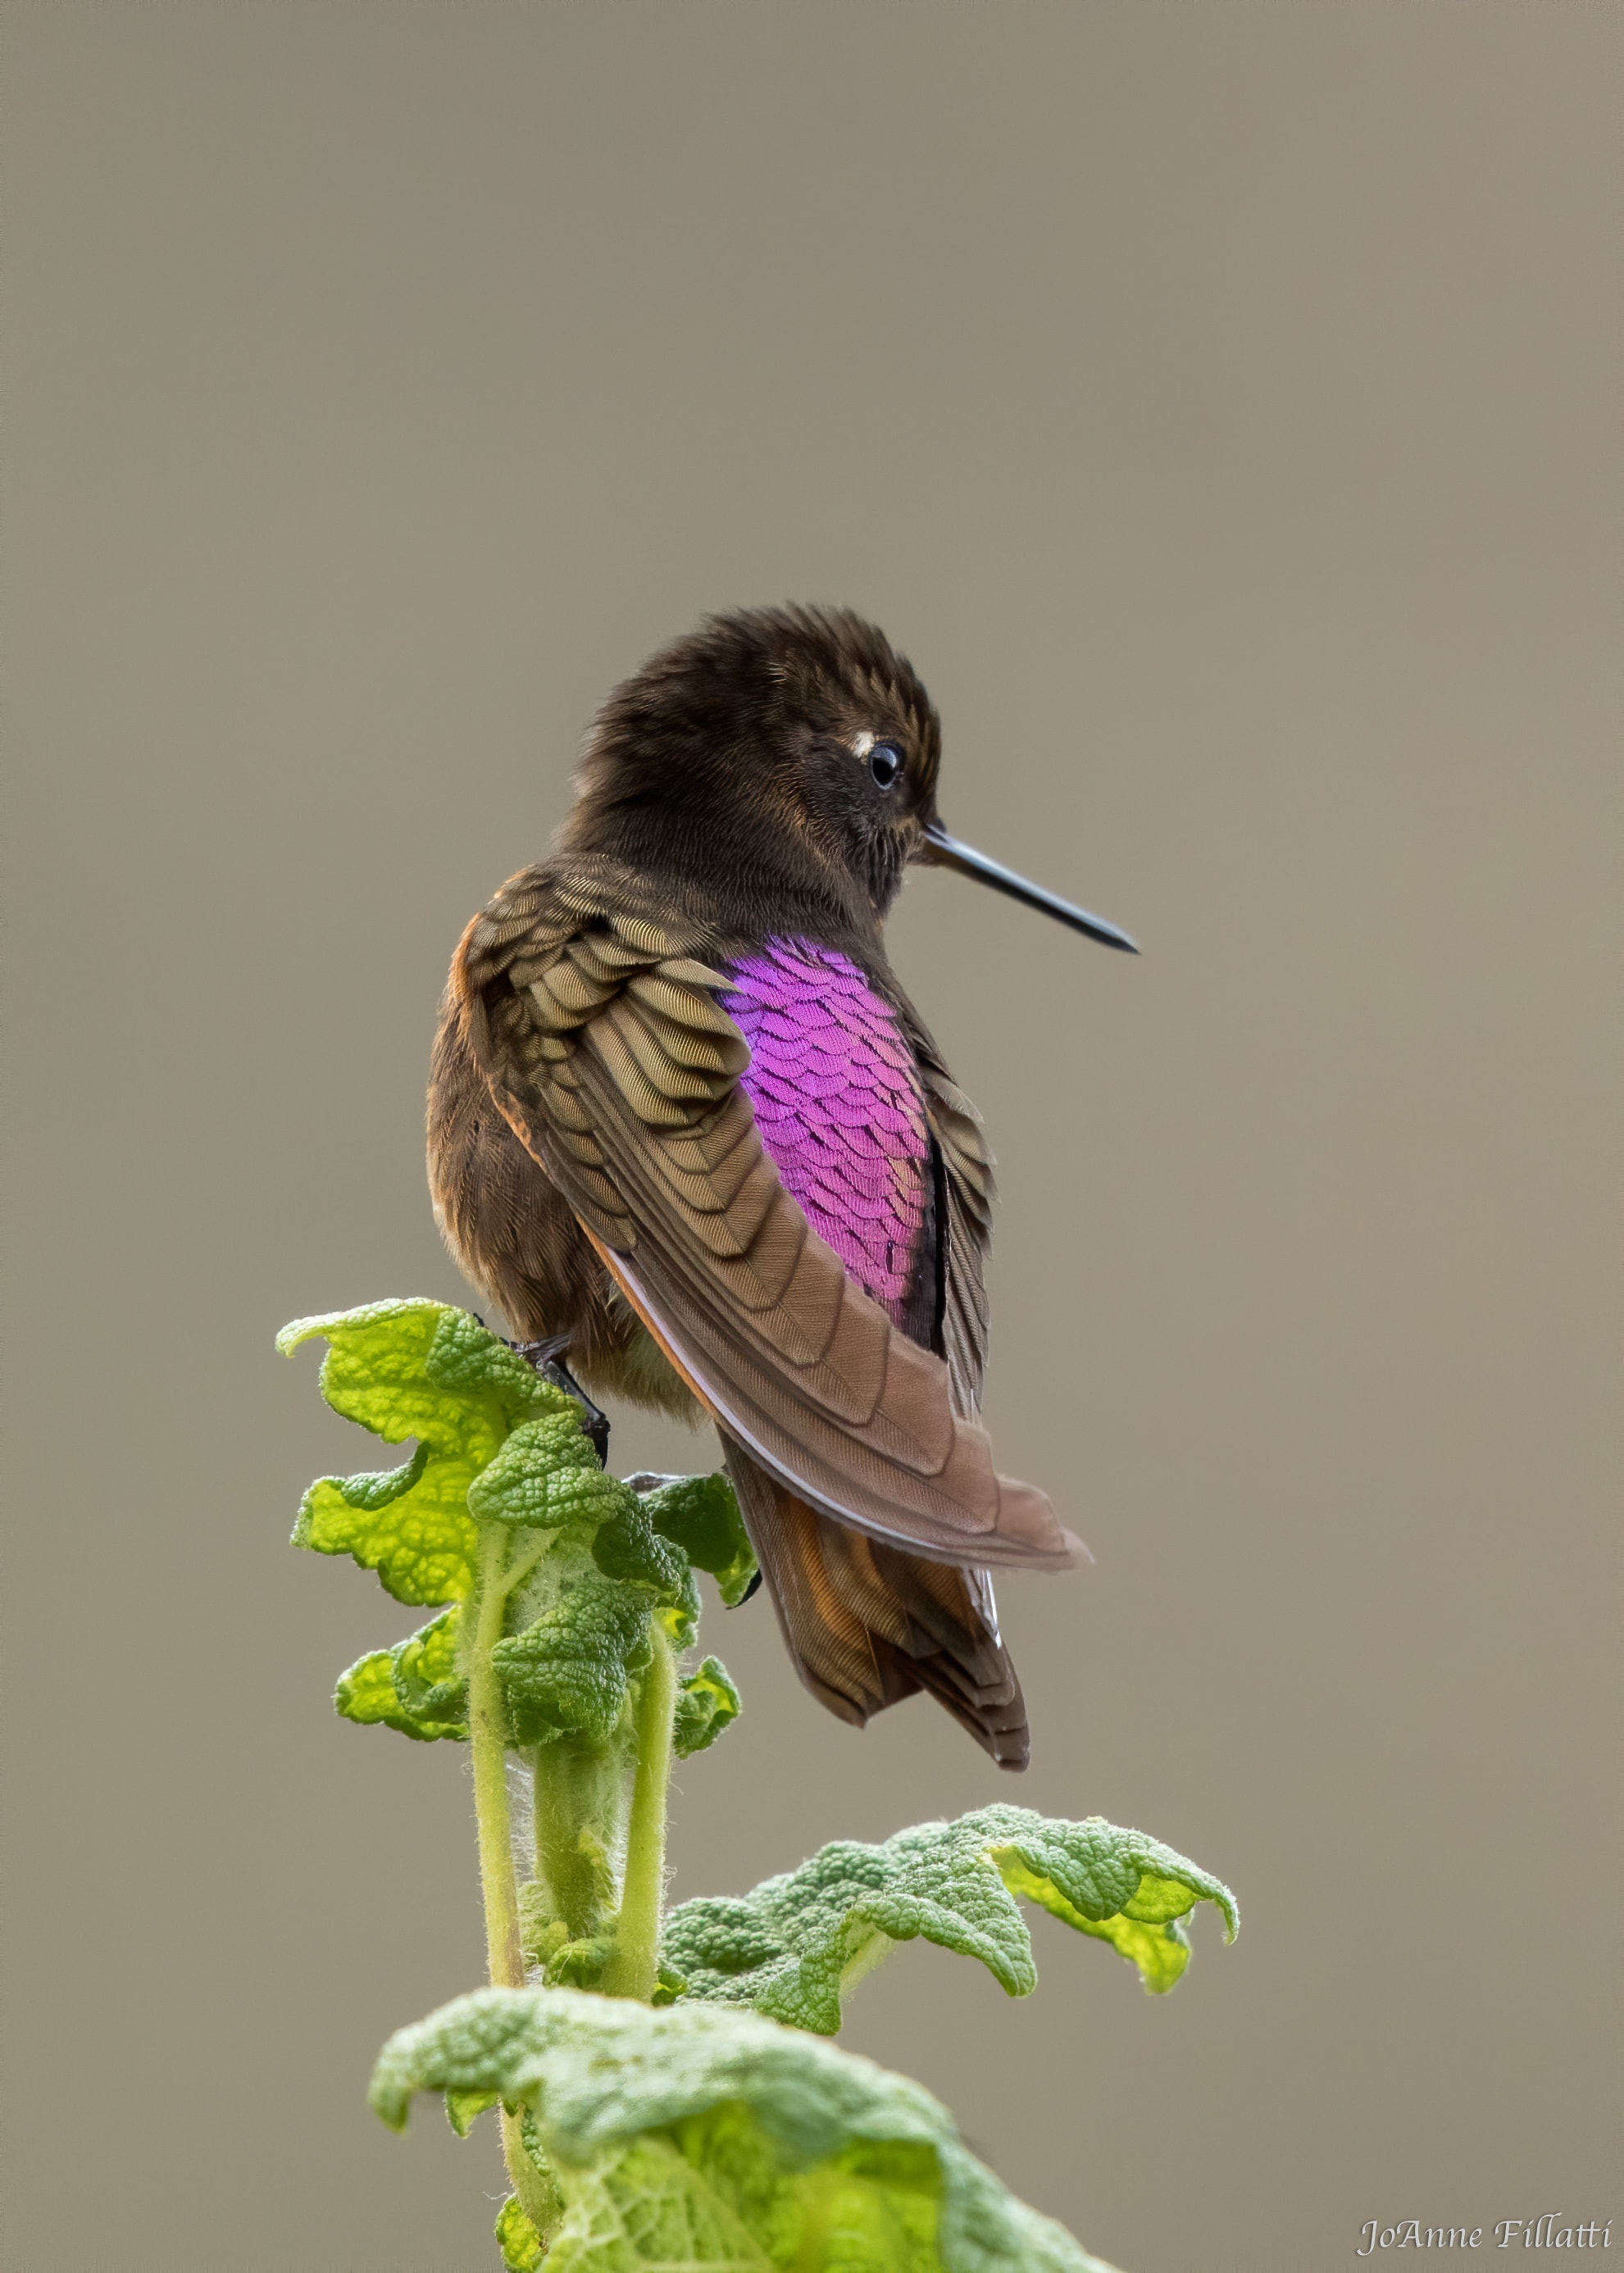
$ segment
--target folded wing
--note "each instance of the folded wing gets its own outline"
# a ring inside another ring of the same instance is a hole
[[[971,1317],[946,1324],[954,1368],[910,1339],[852,1279],[780,1182],[740,1082],[748,1048],[718,1000],[731,980],[696,956],[697,932],[624,911],[635,881],[585,863],[563,878],[538,869],[517,879],[469,929],[452,972],[470,1041],[500,1111],[571,1203],[617,1281],[669,1357],[750,1463],[811,1514],[943,1564],[1067,1568],[1084,1554],[1041,1491],[996,1474],[987,1434],[971,1416],[984,1330]],[[930,1091],[932,1121],[962,1140],[955,1149],[967,1163],[958,1099]],[[949,1160],[948,1177],[974,1182],[974,1168]]]

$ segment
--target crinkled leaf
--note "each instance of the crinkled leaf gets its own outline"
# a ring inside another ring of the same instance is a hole
[[[637,1495],[600,1468],[590,1444],[581,1433],[573,1401],[566,1400],[569,1414],[520,1425],[468,1489],[468,1504],[474,1517],[558,1533],[553,1549],[578,1555],[584,1542],[599,1573],[635,1594],[628,1597],[639,1618],[654,1608],[676,1648],[687,1647],[696,1633],[699,1605],[691,1571],[680,1549],[654,1530]],[[544,1594],[555,1579],[538,1580]]]
[[[402,1718],[393,1677],[392,1652],[385,1650],[369,1654],[341,1674],[335,1692],[335,1707],[341,1715],[363,1725],[401,1726]],[[421,1732],[409,1726],[402,1732],[415,1736]]]
[[[1176,1863],[1191,1875],[1188,1881],[1147,1868],[1135,1894],[1112,1916],[1095,1919],[1071,1902],[1054,1878],[1016,1849],[994,1849],[993,1857],[1011,1894],[1034,1902],[1080,1932],[1107,1940],[1139,1969],[1147,1993],[1164,1993],[1177,1984],[1188,1964],[1192,1950],[1180,1920],[1201,1898],[1214,1901],[1225,1913],[1228,1939],[1232,1939],[1239,1920],[1233,1898],[1227,1888],[1164,1848],[1158,1850],[1163,1868]],[[1142,1842],[1145,1849],[1157,1850],[1158,1842]],[[1117,1836],[1132,1840],[1139,1835],[1125,1832]],[[1197,1879],[1202,1882],[1198,1892],[1191,1890]]]
[[[546,1529],[577,1527],[589,1532],[614,1512],[620,1499],[633,1497],[600,1467],[592,1445],[579,1426],[579,1408],[563,1392],[542,1384],[560,1409],[518,1425],[468,1489],[468,1504],[475,1518]]]
[[[673,1750],[682,1759],[710,1746],[728,1725],[738,1717],[741,1707],[738,1692],[718,1658],[707,1655],[698,1669],[682,1682],[676,1696],[673,1725]]]
[[[592,1991],[601,1986],[615,1947],[613,1934],[605,1933],[567,1940],[548,1959],[544,1969],[544,1979],[548,1985]]]
[[[361,1724],[386,1724],[417,1740],[467,1739],[466,1687],[458,1668],[458,1632],[462,1608],[455,1606],[391,1650],[371,1654],[340,1677],[334,1702],[340,1714]]]
[[[442,1318],[449,1315],[449,1307],[432,1301],[386,1301],[349,1310],[298,1319],[283,1327],[276,1337],[277,1351],[287,1356],[309,1339],[325,1337],[330,1345],[321,1367],[321,1395],[333,1409],[390,1443],[438,1434],[447,1426],[445,1395],[427,1381],[423,1367]]]
[[[683,1551],[653,1528],[643,1503],[626,1486],[617,1486],[620,1497],[613,1515],[599,1527],[592,1544],[592,1558],[601,1572],[617,1581],[648,1589],[660,1624],[673,1648],[680,1652],[690,1645],[697,1634],[700,1605],[693,1574]]]
[[[671,1479],[644,1496],[643,1503],[656,1530],[681,1548],[690,1565],[715,1575],[724,1603],[731,1608],[741,1601],[756,1576],[757,1565],[728,1477],[720,1472],[709,1475]]]
[[[894,1942],[920,1937],[981,1961],[1010,1995],[1026,1995],[1037,1981],[1030,1938],[1015,1895],[1034,1901],[1081,1932],[1105,1939],[1139,1966],[1147,1991],[1170,1989],[1188,1962],[1189,1947],[1178,1920],[1201,1899],[1219,1906],[1231,1938],[1238,1922],[1233,1898],[1221,1882],[1160,1842],[1094,1818],[1078,1823],[1047,1819],[1029,1811],[999,1804],[948,1822],[916,1826],[876,1846],[843,1841],[826,1847],[796,1871],[764,1882],[744,1899],[703,1898],[680,1905],[666,1921],[663,1953],[696,2000],[744,2006],[823,2035],[839,2027],[842,1996]]]
[[[418,1438],[413,1458],[394,1472],[320,1480],[304,1496],[294,1534],[295,1543],[328,1555],[348,1554],[379,1575],[387,1590],[403,1602],[425,1605],[466,1601],[472,1587],[477,1537],[466,1496],[475,1477],[500,1450],[511,1427],[540,1414],[576,1414],[571,1401],[464,1311],[430,1302],[394,1302],[295,1322],[277,1337],[277,1347],[287,1354],[312,1337],[325,1336],[330,1345],[320,1376],[322,1394],[332,1408],[391,1443]]]
[[[735,2189],[714,2183],[710,2173],[686,2156],[674,2140],[658,2134],[636,2139],[603,2154],[573,2179],[568,2209],[551,2260],[568,2273],[634,2273],[634,2269],[725,2268],[731,2273],[768,2267],[773,2261],[728,2197]],[[755,2196],[763,2195],[758,2173],[753,2172]]]
[[[504,1432],[543,1414],[572,1418],[579,1429],[583,1411],[577,1400],[538,1374],[530,1362],[463,1309],[449,1308],[440,1320],[425,1362],[425,1377],[439,1391],[492,1411]]]
[[[684,1565],[680,1599],[658,1608],[654,1615],[675,1653],[680,1654],[696,1639],[701,1608],[693,1572]]]
[[[507,2273],[539,2273],[547,2255],[536,2227],[523,2209],[516,2195],[510,2195],[504,2202],[495,2221],[494,2231]]]
[[[597,1906],[603,1930],[588,1929],[573,1933],[566,1919],[552,1915],[552,1889],[534,1881],[520,1890],[521,1947],[528,1968],[538,1968],[546,1984],[580,1989],[599,1988],[614,1949],[613,1906],[616,1890],[607,1857],[593,1833],[583,1829],[579,1838],[589,1875],[599,1877]],[[601,1877],[592,1866],[601,1863]]]
[[[616,1484],[617,1502],[597,1532],[592,1547],[593,1558],[601,1572],[613,1579],[650,1587],[659,1603],[673,1608],[685,1607],[691,1588],[688,1564],[682,1552],[653,1527],[643,1504],[624,1485]]]
[[[387,1593],[406,1604],[423,1605],[466,1601],[472,1587],[477,1536],[467,1510],[466,1489],[476,1471],[471,1459],[462,1453],[437,1455],[428,1444],[420,1444],[411,1459],[393,1472],[320,1479],[304,1495],[292,1542],[327,1555],[350,1555],[362,1567],[376,1571]]]
[[[691,1540],[701,1567],[718,1569],[729,1600],[749,1551],[726,1478],[680,1479],[644,1501],[602,1469],[581,1425],[581,1407],[465,1311],[432,1302],[390,1302],[295,1322],[276,1340],[284,1354],[317,1335],[330,1343],[320,1377],[322,1393],[333,1408],[391,1442],[417,1437],[414,1455],[396,1470],[319,1480],[304,1497],[294,1542],[331,1555],[347,1554],[377,1574],[397,1600],[419,1605],[465,1602],[473,1589],[479,1521],[552,1533],[591,1554],[604,1576],[641,1592],[638,1617],[652,1606],[674,1647],[686,1649],[696,1634],[700,1606],[683,1539]],[[345,1676],[352,1717],[385,1719],[382,1666],[367,1659]],[[545,1602],[558,1579],[538,1577],[533,1590]]]
[[[276,1347],[286,1355],[312,1338],[323,1337],[330,1343],[320,1377],[321,1394],[335,1410],[392,1444],[415,1437],[441,1448],[475,1451],[486,1459],[518,1421],[574,1404],[465,1310],[429,1300],[396,1300],[292,1322],[276,1336]]]
[[[504,1690],[515,1742],[523,1744],[545,1741],[562,1731],[601,1739],[613,1729],[626,1703],[628,1681],[648,1659],[648,1601],[640,1592],[590,1572],[575,1579],[545,1614],[518,1634],[497,1642],[491,1655]]]
[[[427,1724],[449,1723],[466,1715],[466,1683],[459,1664],[462,1606],[453,1606],[391,1652],[394,1682],[402,1707]]]
[[[686,2273],[765,2273],[772,2267],[803,2273],[1107,2273],[1058,2226],[1019,2202],[966,2149],[946,2110],[918,2084],[751,2014],[693,2004],[663,2010],[565,1990],[485,1990],[462,1998],[389,2040],[373,2073],[372,2104],[386,2122],[400,2128],[416,2090],[491,2091],[533,2111],[538,2141],[565,2201],[565,2216],[546,2262],[549,2273],[647,2273],[680,2265]]]

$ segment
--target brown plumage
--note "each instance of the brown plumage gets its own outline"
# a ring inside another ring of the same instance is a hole
[[[973,863],[935,822],[938,722],[915,675],[875,629],[847,615],[793,609],[717,619],[654,658],[611,697],[592,729],[571,814],[549,859],[513,878],[468,928],[455,955],[435,1046],[429,1106],[429,1169],[441,1228],[462,1266],[525,1340],[568,1334],[568,1368],[595,1394],[712,1418],[794,1663],[814,1694],[853,1722],[922,1687],[936,1696],[1003,1766],[1024,1767],[1029,1744],[1019,1682],[997,1631],[988,1567],[1064,1569],[1083,1552],[1039,1490],[999,1476],[976,1414],[987,1353],[983,1273],[992,1186],[979,1126],[889,969],[880,927],[910,859]],[[758,1018],[756,1058],[741,1025]]]

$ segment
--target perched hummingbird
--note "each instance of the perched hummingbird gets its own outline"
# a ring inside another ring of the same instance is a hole
[[[887,962],[882,927],[910,862],[945,866],[989,883],[1116,947],[1132,950],[1129,937],[954,842],[936,818],[940,722],[914,671],[876,629],[851,612],[795,607],[712,616],[614,689],[590,728],[570,811],[548,859],[513,877],[468,927],[455,955],[435,1046],[428,1109],[429,1170],[439,1223],[457,1261],[526,1342],[552,1347],[590,1392],[716,1422],[741,1512],[801,1679],[833,1713],[854,1724],[920,1688],[931,1692],[1004,1767],[1025,1767],[1030,1740],[1020,1686],[996,1623],[989,1566],[1060,1571],[1086,1555],[1040,1490],[996,1474],[978,1414],[989,1332],[983,1277],[994,1185],[981,1125]]]

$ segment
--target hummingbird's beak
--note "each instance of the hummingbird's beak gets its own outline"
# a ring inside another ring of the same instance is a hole
[[[937,821],[924,823],[925,851],[919,857],[927,864],[944,866],[974,878],[1116,949],[1138,954],[1137,943],[1128,934],[1103,919],[1077,907],[1027,881],[1004,866],[951,838]]]

